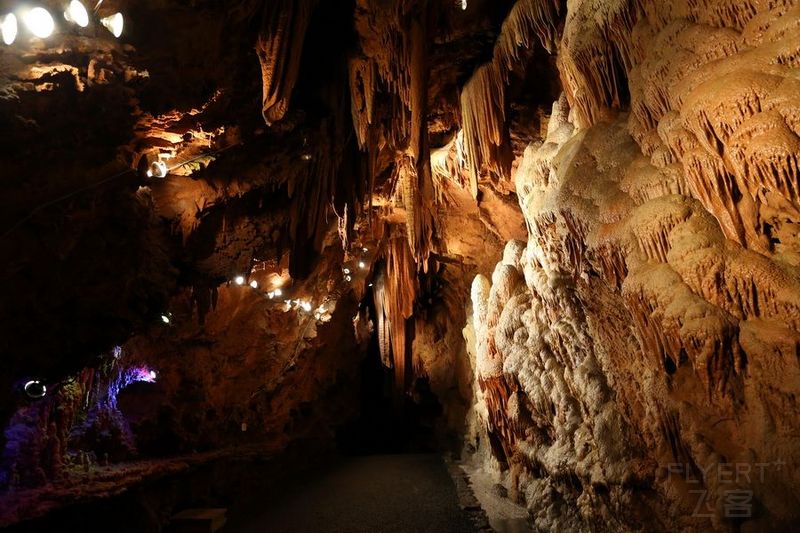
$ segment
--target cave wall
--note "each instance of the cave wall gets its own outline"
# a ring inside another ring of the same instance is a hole
[[[798,387],[798,271],[794,253],[797,173],[796,64],[798,9],[793,3],[703,2],[569,2],[558,60],[566,94],[553,105],[546,140],[528,146],[514,179],[529,233],[527,242],[511,241],[490,277],[478,275],[472,283],[470,314],[464,334],[477,371],[472,436],[486,464],[503,472],[517,499],[530,507],[539,528],[657,529],[784,530],[798,521],[796,496],[798,451],[794,407]]]

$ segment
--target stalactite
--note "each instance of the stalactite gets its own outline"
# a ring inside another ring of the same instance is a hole
[[[407,320],[413,316],[416,297],[418,289],[417,272],[417,264],[408,247],[407,240],[400,236],[389,238],[385,254],[386,266],[384,310],[390,322],[389,327],[391,331],[391,347],[393,355],[393,366],[395,370],[395,385],[400,392],[405,391],[409,383],[408,367],[412,365],[409,359],[410,346],[407,336]]]
[[[466,164],[470,179],[470,188],[473,198],[478,198],[478,179],[485,165],[492,172],[503,179],[509,176],[511,162],[507,156],[507,152],[503,150],[506,132],[505,127],[505,85],[494,63],[479,67],[462,91],[461,102]]]
[[[387,294],[386,296],[387,284],[384,272],[379,272],[375,279],[373,287],[373,300],[376,308],[377,330],[380,354],[383,365],[387,368],[393,368],[394,364],[391,355],[391,343],[392,327],[389,315],[390,310],[387,305]]]
[[[418,265],[427,270],[428,259],[432,250],[434,196],[427,122],[428,118],[428,54],[427,11],[423,10],[421,14],[413,17],[410,23],[411,54],[410,59],[410,89],[411,133],[408,152],[414,163],[414,173],[407,172],[409,180],[416,182],[412,188],[416,197],[415,202],[414,216],[407,226],[411,252]]]
[[[478,68],[462,90],[461,103],[466,164],[470,179],[470,188],[473,198],[477,198],[479,177],[485,169],[502,179],[509,179],[511,168],[511,155],[506,148],[507,140],[505,88],[508,84],[511,73],[522,64],[521,50],[532,48],[536,35],[544,48],[550,52],[554,52],[555,26],[559,10],[559,3],[551,0],[520,0],[514,6],[504,23],[494,48],[493,61]]]
[[[406,208],[407,234],[410,248],[419,265],[424,267],[433,248],[434,223],[433,214],[435,195],[431,168],[427,124],[428,82],[429,10],[433,8],[428,3],[415,0],[395,0],[381,3],[370,0],[359,0],[356,12],[356,27],[360,35],[363,55],[350,61],[350,84],[353,120],[361,149],[370,153],[373,160],[377,160],[379,151],[393,151],[394,171],[401,204]],[[389,107],[380,113],[388,120],[374,120],[378,107]],[[377,100],[379,86],[385,99]]]
[[[351,111],[360,149],[365,151],[368,147],[370,125],[373,123],[373,115],[376,92],[376,77],[374,63],[369,59],[360,57],[351,59],[349,65],[350,81]]]
[[[555,53],[556,25],[560,11],[560,2],[553,0],[520,0],[515,3],[504,22],[494,50],[495,60],[500,62],[504,67],[507,73],[514,69],[520,61],[519,49],[533,47],[533,37],[537,37],[542,47],[550,53]]]
[[[266,123],[271,124],[282,119],[286,113],[294,86],[298,76],[306,30],[317,0],[274,0],[266,3],[262,24],[256,45],[256,52],[261,64],[263,91],[262,113]]]
[[[599,2],[595,0],[579,0],[569,10],[560,49],[559,68],[565,89],[575,113],[576,126],[582,128],[595,124],[604,114],[606,108],[620,108],[625,104],[624,99],[627,83],[643,56],[639,41],[646,32],[637,23],[650,5],[649,0],[619,0]]]

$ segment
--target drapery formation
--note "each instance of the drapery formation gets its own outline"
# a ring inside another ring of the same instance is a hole
[[[261,65],[263,89],[262,112],[265,122],[271,124],[281,120],[287,112],[291,95],[298,77],[306,31],[317,0],[272,0],[265,3],[262,26],[256,44],[256,51]]]
[[[461,109],[463,125],[466,165],[470,180],[470,191],[475,199],[478,195],[478,180],[482,172],[487,171],[502,179],[509,179],[512,155],[509,150],[508,127],[506,123],[506,87],[512,72],[519,67],[523,67],[521,51],[533,48],[536,37],[543,47],[552,54],[555,50],[556,31],[555,27],[559,12],[559,2],[552,0],[520,0],[515,4],[503,25],[494,49],[492,61],[479,67],[464,87],[461,96]]]

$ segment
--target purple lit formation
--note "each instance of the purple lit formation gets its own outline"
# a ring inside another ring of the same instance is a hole
[[[108,385],[106,400],[107,406],[113,409],[117,409],[117,401],[119,393],[125,388],[135,382],[142,382],[153,383],[156,381],[157,375],[155,371],[146,366],[134,366],[119,371],[116,378],[111,380]]]
[[[36,380],[28,381],[24,388],[28,399],[11,418],[4,432],[6,443],[0,459],[0,491],[21,487],[38,486],[61,476],[71,463],[75,466],[103,461],[122,461],[135,456],[136,451],[133,437],[126,419],[118,407],[118,396],[123,389],[136,382],[155,383],[157,372],[145,365],[124,366],[121,361],[123,356],[121,348],[115,348],[110,355],[112,363],[107,370],[85,369],[72,378],[48,387]]]

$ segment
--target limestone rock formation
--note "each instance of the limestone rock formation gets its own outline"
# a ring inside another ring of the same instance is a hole
[[[794,473],[780,466],[798,461],[793,418],[788,412],[797,386],[797,317],[798,271],[790,259],[745,247],[748,241],[724,232],[723,195],[703,196],[690,184],[689,168],[680,166],[680,154],[635,143],[638,122],[624,114],[577,131],[567,119],[565,98],[555,104],[544,144],[530,145],[516,175],[517,190],[530,233],[527,244],[510,242],[489,283],[480,276],[473,283],[472,301],[476,364],[486,410],[476,409],[486,425],[496,458],[515,474],[514,484],[545,527],[576,527],[574,520],[608,524],[609,529],[643,527],[658,516],[666,529],[724,527],[756,508],[760,514],[747,524],[752,528],[783,528],[797,520],[792,487],[798,483]],[[559,517],[565,500],[577,512]],[[717,180],[711,173],[695,175],[705,183]],[[543,489],[558,496],[543,499]],[[666,165],[660,154],[670,154]]]
[[[0,213],[0,256],[4,257],[0,391],[0,526],[38,519],[56,506],[85,505],[161,476],[189,475],[194,466],[288,456],[296,443],[314,441],[318,449],[373,442],[381,428],[407,446],[448,451],[528,513],[530,528],[543,531],[792,531],[800,525],[800,446],[797,410],[800,376],[800,6],[795,0],[289,0],[100,2],[88,9],[85,29],[60,14],[64,6],[42,1],[54,15],[53,36],[36,37],[15,2],[0,2],[0,177],[5,188]],[[157,530],[180,500],[152,496],[159,505],[143,514]],[[121,37],[108,32],[101,19],[120,11],[126,19]],[[19,34],[11,44],[5,20],[12,11],[20,15]]]

